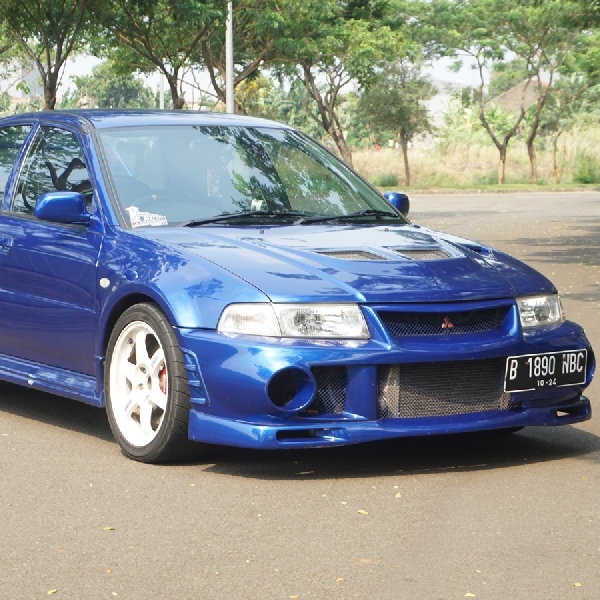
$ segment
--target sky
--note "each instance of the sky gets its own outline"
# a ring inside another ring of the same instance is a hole
[[[432,67],[425,69],[425,72],[433,78],[441,81],[458,83],[467,86],[479,85],[479,76],[477,71],[471,68],[466,60],[459,72],[453,73],[450,68],[455,59],[444,58],[435,62]],[[71,77],[91,74],[92,68],[101,62],[100,59],[90,56],[79,56],[74,59],[69,61],[64,73],[61,87],[65,90],[73,87]],[[159,76],[157,74],[145,78],[147,83],[152,90],[156,90],[159,84]]]

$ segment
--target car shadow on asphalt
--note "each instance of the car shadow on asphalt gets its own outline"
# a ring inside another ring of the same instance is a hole
[[[302,480],[340,478],[357,478],[370,476],[403,475],[456,471],[477,471],[531,464],[576,457],[600,463],[600,437],[574,426],[564,426],[557,428],[528,428],[513,434],[489,432],[395,439],[342,447],[314,449],[263,451],[221,447],[213,448],[207,460],[213,464],[204,471],[256,479],[287,479]]]
[[[568,265],[575,264],[585,266],[600,266],[600,226],[594,223],[586,224],[569,225],[565,232],[555,237],[527,237],[508,240],[506,243],[525,248],[522,252],[512,251],[527,263],[535,262]]]
[[[203,472],[258,479],[302,480],[361,477],[494,469],[577,457],[586,460],[600,462],[600,437],[574,425],[554,428],[530,428],[511,434],[489,432],[394,439],[341,447],[292,450],[255,450],[222,446],[208,446],[208,452],[200,458],[172,466],[201,467]],[[105,411],[76,401],[0,382],[0,412],[90,436],[116,444],[110,429]]]
[[[6,413],[84,434],[99,438],[105,441],[114,441],[110,428],[105,410],[88,405],[81,402],[3,382],[0,382],[0,414]]]

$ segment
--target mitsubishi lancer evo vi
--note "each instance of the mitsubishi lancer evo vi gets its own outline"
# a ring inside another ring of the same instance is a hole
[[[482,244],[427,229],[407,220],[408,198],[399,192],[382,195],[318,143],[288,126],[264,120],[214,113],[151,111],[85,110],[28,114],[0,119],[0,379],[105,408],[114,435],[126,456],[144,462],[177,461],[212,443],[265,449],[323,447],[410,436],[573,424],[591,418],[590,402],[582,394],[594,375],[595,357],[582,328],[565,317],[557,289],[546,277],[510,256]]]

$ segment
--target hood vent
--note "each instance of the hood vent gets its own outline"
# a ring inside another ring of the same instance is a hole
[[[396,252],[412,260],[425,261],[438,260],[443,259],[450,258],[450,255],[445,251],[441,249],[413,250],[396,249]]]
[[[319,252],[319,254],[326,256],[343,260],[375,260],[382,261],[386,259],[376,254],[364,251],[352,250],[346,251],[329,251]]]

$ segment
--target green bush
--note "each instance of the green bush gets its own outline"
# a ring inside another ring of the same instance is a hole
[[[379,187],[383,187],[396,186],[398,185],[398,176],[395,174],[384,174],[378,176],[374,178],[374,184]]]
[[[600,166],[595,158],[583,152],[577,152],[575,159],[575,166],[573,174],[573,178],[574,182],[583,184],[600,183]]]

